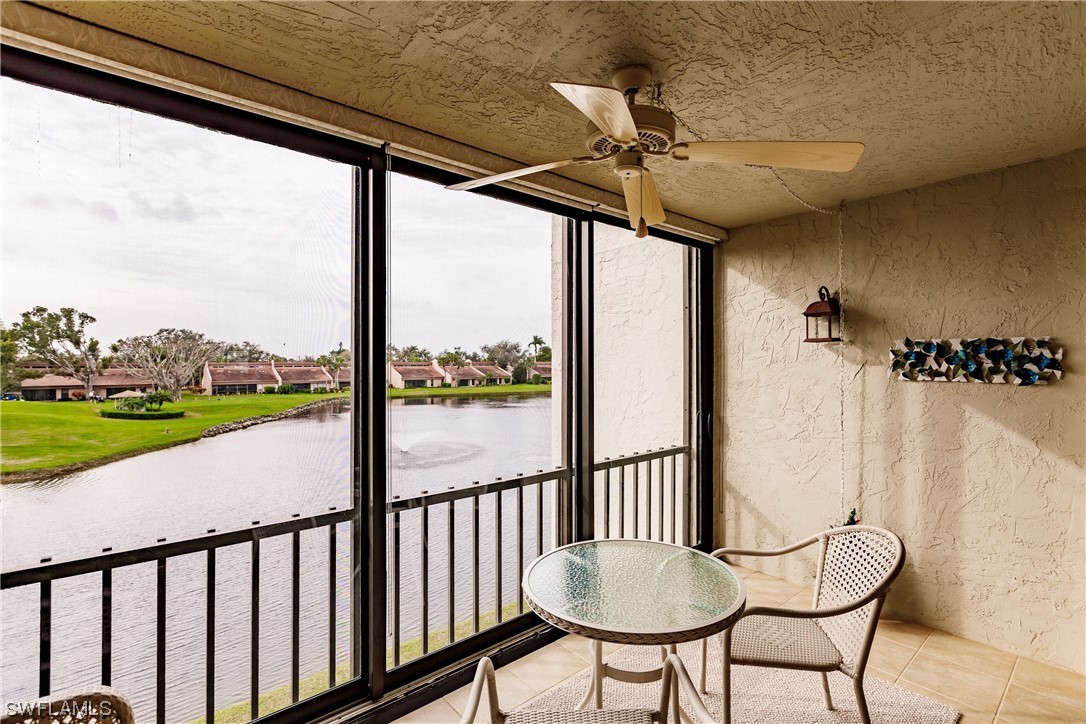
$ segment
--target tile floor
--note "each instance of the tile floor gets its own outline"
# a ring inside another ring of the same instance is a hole
[[[961,724],[1057,724],[1086,723],[1086,681],[1085,677],[914,623],[885,620],[880,622],[867,673],[932,698],[948,703],[962,712]],[[590,665],[587,640],[577,636],[568,636],[496,671],[502,707],[509,710],[525,703]],[[734,566],[746,580],[749,605],[810,606],[811,590],[740,566]],[[402,724],[452,724],[460,720],[470,687],[464,687],[398,720]],[[490,722],[485,696],[475,721]],[[605,645],[605,656],[621,647]]]

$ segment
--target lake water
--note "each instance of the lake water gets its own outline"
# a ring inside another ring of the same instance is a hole
[[[3,486],[3,570],[33,565],[46,556],[57,560],[92,555],[106,547],[121,550],[205,534],[209,528],[223,531],[321,513],[350,506],[350,415],[342,409],[323,408],[304,417],[275,422],[128,459],[72,475]],[[551,398],[539,397],[417,399],[389,401],[389,494],[405,496],[551,468]],[[167,720],[183,721],[203,714],[206,617],[206,553],[170,559],[167,580]],[[113,684],[133,699],[139,720],[154,719],[155,564],[118,568],[113,575]],[[98,574],[59,580],[53,584],[52,689],[57,691],[96,681],[100,672],[101,578]],[[250,546],[241,545],[219,550],[216,561],[216,703],[219,707],[248,698]],[[421,633],[421,556],[424,543],[431,555],[429,629],[443,628],[450,619],[446,602],[447,512],[431,515],[429,542],[421,541],[418,511],[401,515],[401,642]],[[261,542],[261,690],[290,683],[289,535]],[[4,701],[31,700],[37,696],[38,586],[3,591],[0,674]],[[302,532],[301,676],[327,668],[327,530]],[[456,539],[454,620],[471,615],[470,506],[464,502],[455,506]],[[481,500],[481,611],[495,608],[494,496]],[[338,661],[348,661],[349,525],[339,525],[337,555]],[[515,493],[502,495],[502,600],[516,601]],[[535,488],[525,495],[525,561],[535,556]],[[550,537],[550,499],[545,496],[544,541]]]

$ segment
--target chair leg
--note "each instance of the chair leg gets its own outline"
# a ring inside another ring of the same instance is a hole
[[[730,631],[723,633],[722,642],[722,715],[721,724],[730,724],[731,718],[731,706],[730,673],[731,666],[730,655],[731,642],[730,641]]]
[[[707,694],[707,658],[708,638],[703,638],[700,643],[700,686],[699,690],[702,695]]]
[[[827,672],[820,672],[823,694],[824,702],[827,710],[833,710],[833,706],[828,681],[828,676]]]
[[[870,724],[870,718],[865,695],[863,689],[863,677],[859,676],[853,680],[855,694],[858,708],[862,724]]]

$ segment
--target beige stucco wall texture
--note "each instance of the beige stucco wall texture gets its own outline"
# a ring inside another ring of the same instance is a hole
[[[1084,549],[1084,498],[1086,494],[1086,312],[1086,150],[849,204],[845,209],[840,246],[837,217],[810,213],[735,230],[717,258],[717,487],[719,544],[774,548],[841,521],[854,506],[864,522],[891,528],[906,542],[908,561],[888,600],[887,614],[919,622],[1082,673],[1084,669]],[[887,379],[887,350],[898,338],[1046,336],[1064,346],[1066,373],[1055,385],[1026,387],[967,383],[906,382]],[[805,344],[802,312],[821,283],[842,296],[845,344]],[[787,563],[744,561],[794,581],[811,574],[814,562],[808,557]]]

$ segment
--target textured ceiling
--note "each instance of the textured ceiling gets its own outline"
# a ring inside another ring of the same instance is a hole
[[[781,175],[805,200],[830,205],[1059,154],[1086,145],[1086,6],[1082,3],[773,3],[523,2],[501,3],[149,2],[123,2],[43,2],[44,7],[529,164],[583,155],[584,118],[546,84],[553,80],[606,84],[616,67],[637,62],[651,67],[671,108],[704,138],[740,140],[859,140],[867,150],[856,169],[844,174],[783,170]],[[728,228],[803,211],[766,170],[656,160],[651,163],[667,209]],[[603,166],[564,168],[557,173],[620,194],[619,180]],[[693,140],[682,128],[678,140]]]

